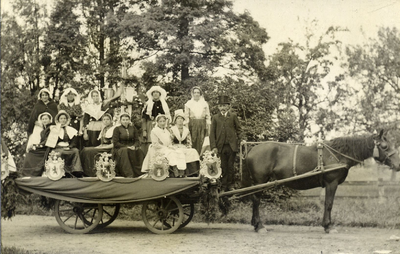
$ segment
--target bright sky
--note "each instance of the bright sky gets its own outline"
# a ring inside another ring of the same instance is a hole
[[[319,0],[233,0],[234,4],[234,10],[238,12],[249,11],[251,15],[260,25],[266,29],[271,39],[264,48],[267,54],[274,53],[278,43],[287,41],[288,38],[292,38],[296,42],[303,38],[306,21],[317,19],[323,33],[330,26],[337,26],[346,27],[351,31],[340,38],[344,44],[361,44],[365,38],[375,37],[379,27],[383,26],[396,27],[400,28],[400,0]],[[364,30],[366,37],[360,32],[360,27]]]

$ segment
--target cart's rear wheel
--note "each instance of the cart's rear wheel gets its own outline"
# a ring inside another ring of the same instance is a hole
[[[57,200],[55,203],[55,216],[58,223],[64,230],[70,233],[75,234],[80,234],[87,233],[94,229],[99,223],[102,217],[103,213],[103,209],[101,204],[92,204],[71,202],[67,201]]]
[[[152,232],[158,234],[168,234],[173,232],[178,229],[181,225],[183,220],[183,210],[181,202],[177,198],[173,197],[167,197],[156,200],[147,202],[143,204],[142,213],[142,217],[145,224],[148,229]]]

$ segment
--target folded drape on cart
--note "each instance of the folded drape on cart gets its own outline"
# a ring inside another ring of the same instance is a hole
[[[30,178],[22,178],[16,179],[16,183],[20,189],[51,198],[73,202],[92,203],[100,203],[104,204],[111,203],[126,203],[144,201],[173,195],[182,192],[198,185],[200,181],[198,177],[176,178],[168,178],[160,182],[147,178],[116,178],[109,182],[104,182],[94,177],[80,178],[64,178],[54,182],[46,177],[32,177]]]

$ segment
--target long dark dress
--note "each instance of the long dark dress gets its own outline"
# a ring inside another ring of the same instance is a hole
[[[83,127],[88,129],[87,130],[88,140],[84,142],[84,146],[87,147],[92,147],[97,146],[101,144],[101,142],[98,138],[101,131],[102,122],[101,119],[97,120],[96,119],[96,118],[91,116],[89,113],[85,112],[83,118]],[[102,106],[102,103],[98,108],[99,111],[105,111],[106,108]]]
[[[144,154],[140,147],[138,131],[136,129],[133,125],[129,125],[127,128],[122,125],[116,127],[113,132],[112,140],[114,147],[112,152],[116,162],[116,173],[121,176],[126,177],[137,177],[141,175],[141,168],[144,157]],[[127,148],[134,145],[137,150],[134,150]]]
[[[48,149],[44,146],[49,130],[50,129],[46,128],[40,133],[40,142],[36,149],[37,150],[30,150],[27,154],[26,152],[25,158],[23,162],[23,166],[21,170],[22,176],[41,176],[44,170],[45,159],[47,158],[48,153]]]
[[[35,105],[31,113],[28,124],[27,133],[28,131],[28,136],[32,134],[35,124],[36,120],[37,122],[38,117],[41,113],[48,112],[51,114],[53,119],[58,112],[57,104],[53,101],[51,100],[46,104],[41,100],[39,100]]]
[[[96,155],[97,155],[104,152],[110,153],[112,149],[112,148],[90,147],[86,147],[81,151],[80,155],[83,169],[85,175],[90,177],[94,177],[96,176],[96,172],[97,170],[95,164],[96,159]],[[108,145],[112,143],[112,138],[106,138],[106,135],[107,131],[113,126],[108,126],[103,129],[103,130],[101,134],[101,140],[100,138],[101,145]]]

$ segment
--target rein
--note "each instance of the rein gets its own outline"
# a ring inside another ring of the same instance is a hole
[[[339,160],[332,152],[333,151],[342,156],[349,159],[354,161],[358,163],[362,163],[363,161],[358,160],[352,157],[342,153],[339,151],[324,143],[322,145],[327,148],[327,149],[336,159],[336,160],[340,161]]]

